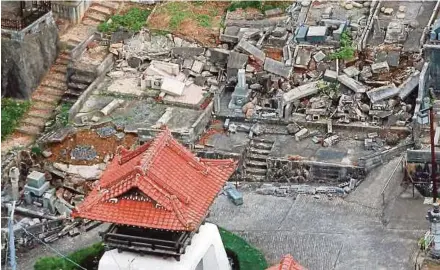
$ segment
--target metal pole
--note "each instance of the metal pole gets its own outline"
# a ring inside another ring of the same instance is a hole
[[[15,243],[13,225],[14,218],[15,204],[17,202],[13,201],[10,210],[10,217],[8,222],[9,236],[9,240],[10,260],[10,265],[12,270],[16,270],[16,266],[15,247]]]
[[[433,203],[436,203],[437,199],[437,192],[436,173],[436,169],[437,165],[436,162],[435,147],[434,138],[435,134],[434,127],[434,113],[433,106],[431,106],[430,111],[430,130],[431,150],[431,173],[433,188],[433,193],[432,191],[433,197]]]

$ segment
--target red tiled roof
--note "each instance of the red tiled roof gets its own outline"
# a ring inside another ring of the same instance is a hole
[[[175,140],[167,128],[152,141],[133,151],[119,148],[115,157],[101,177],[99,183],[86,198],[82,204],[73,211],[72,216],[112,223],[160,229],[183,231],[190,231],[196,229],[201,223],[218,192],[235,170],[237,163],[231,159],[224,160],[200,159]],[[140,196],[136,199],[126,197],[133,188],[145,197]]]
[[[298,264],[290,254],[288,254],[283,257],[280,263],[280,264],[275,265],[265,270],[306,270],[305,268]]]

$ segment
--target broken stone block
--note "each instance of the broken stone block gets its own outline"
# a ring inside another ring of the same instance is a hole
[[[351,78],[346,75],[341,75],[339,76],[338,77],[338,81],[345,86],[356,93],[365,93],[367,89],[367,87],[358,81]]]
[[[182,68],[189,69],[191,69],[193,65],[194,61],[195,60],[191,59],[187,58],[188,59],[185,59],[182,65]]]
[[[387,62],[389,66],[393,67],[397,67],[399,66],[400,58],[400,52],[398,51],[389,51],[387,57]]]
[[[376,88],[373,89],[367,92],[367,95],[370,99],[372,103],[375,103],[379,101],[393,97],[397,95],[399,91],[396,87],[394,83],[392,84]]]
[[[229,57],[230,51],[223,49],[216,48],[212,48],[208,50],[211,52],[210,58],[211,62],[216,63],[227,63]]]
[[[43,157],[47,158],[51,156],[52,156],[52,152],[49,150],[44,150],[42,153]]]
[[[182,82],[178,80],[170,78],[164,78],[161,87],[161,91],[165,92],[167,94],[175,96],[181,96],[183,93],[185,87],[185,83]]]
[[[346,75],[352,78],[360,74],[360,71],[354,66],[350,66],[352,67],[345,68],[343,71]]]
[[[326,55],[321,51],[317,52],[313,57],[314,59],[317,63],[320,62],[325,59]]]
[[[166,72],[166,73],[177,76],[179,74],[180,70],[179,65],[174,63],[163,62],[161,61],[154,60],[152,61],[151,61],[150,65],[156,68]]]
[[[327,69],[324,74],[324,77],[323,77],[325,81],[334,82],[336,82],[338,77],[338,76],[337,72],[329,69]]]
[[[288,103],[308,96],[313,95],[318,93],[318,81],[315,81],[308,83],[295,88],[291,90],[283,95],[283,102]]]
[[[268,57],[265,61],[264,64],[264,70],[275,74],[281,76],[285,78],[289,78],[291,74],[292,68],[284,65],[284,63],[274,60]]]
[[[278,16],[282,14],[283,14],[283,10],[279,8],[273,8],[275,9],[270,9],[265,11],[265,16],[268,17],[273,17]]]
[[[392,15],[394,11],[394,9],[392,8],[385,8],[383,11],[384,14],[387,15]]]
[[[172,49],[172,54],[177,57],[188,58],[200,55],[203,55],[205,50],[203,47],[176,47]]]
[[[114,99],[101,110],[101,113],[106,116],[108,115],[118,107],[122,104],[123,104],[124,101],[120,99]]]
[[[404,99],[416,89],[419,84],[420,71],[417,71],[413,74],[399,86],[399,96],[402,100]]]
[[[272,35],[275,37],[283,37],[287,32],[286,28],[282,27],[277,27],[272,31]]]
[[[372,75],[371,68],[370,66],[364,66],[361,72],[360,73],[360,77],[365,80],[366,79],[371,78],[373,74]]]
[[[252,55],[257,59],[263,62],[265,61],[266,56],[264,52],[253,45],[247,41],[243,39],[238,43],[237,48]]]
[[[286,126],[288,127],[287,128],[288,134],[296,134],[300,129],[300,127],[296,124],[290,124]]]
[[[203,65],[204,65],[202,62],[198,61],[194,61],[193,65],[191,69],[193,71],[196,73],[201,73],[203,69]]]
[[[323,144],[325,147],[329,147],[335,144],[339,141],[339,137],[338,135],[334,135],[328,138],[324,139],[324,143]]]
[[[371,65],[371,70],[373,74],[376,74],[384,72],[389,72],[389,67],[387,62],[385,61],[383,62],[375,63]]]
[[[143,60],[137,57],[134,56],[127,59],[127,61],[128,65],[132,68],[137,68],[142,64]]]
[[[301,50],[298,50],[297,56],[295,60],[295,67],[303,68],[307,68],[311,59],[311,53],[309,50],[303,49],[299,49]]]
[[[304,128],[302,129],[295,134],[295,139],[296,141],[300,141],[305,138],[309,135],[309,133],[308,129]]]
[[[228,68],[236,69],[240,69],[245,68],[246,65],[248,60],[248,55],[240,53],[235,52],[231,51],[230,54],[227,65]]]

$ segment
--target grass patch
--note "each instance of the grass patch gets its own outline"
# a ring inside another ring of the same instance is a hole
[[[151,29],[150,31],[152,35],[161,36],[167,36],[165,35],[170,34],[170,32],[165,30],[163,30]]]
[[[84,265],[95,258],[100,258],[104,252],[104,245],[101,243],[97,243],[87,248],[78,250],[67,256],[68,258],[87,269],[90,269],[90,266]],[[68,261],[63,258],[57,257],[44,257],[39,259],[36,263],[34,267],[35,270],[74,270],[79,269],[75,265]]]
[[[340,41],[340,45],[341,47],[335,52],[329,55],[328,58],[331,60],[340,59],[345,60],[349,60],[353,58],[355,53],[355,49],[353,46],[352,38],[349,32],[348,31],[344,31],[341,35]]]
[[[26,113],[30,106],[30,101],[21,101],[8,98],[2,98],[1,101],[1,139],[2,141],[9,135],[13,133],[23,115]]]
[[[230,11],[234,11],[238,9],[242,9],[253,8],[260,10],[262,12],[264,12],[271,9],[279,8],[283,10],[287,8],[288,6],[292,4],[292,2],[286,1],[241,1],[237,0],[232,2],[229,6],[227,10]]]
[[[213,21],[213,17],[217,16],[218,11],[213,9],[209,11],[210,15],[202,14],[196,14],[194,11],[194,7],[201,7],[204,3],[204,1],[198,1],[194,2],[171,2],[167,3],[164,7],[166,13],[170,16],[169,27],[171,30],[175,30],[179,28],[182,22],[187,19],[191,19],[196,20],[199,26],[203,27],[208,28],[212,27]]]
[[[266,260],[261,252],[255,248],[249,245],[245,240],[238,236],[234,234],[219,227],[219,231],[224,245],[226,250],[231,250],[237,255],[239,264],[239,269],[246,270],[262,270],[267,269],[268,266]]]
[[[98,25],[98,31],[107,33],[116,31],[120,28],[124,28],[135,32],[139,31],[145,24],[147,19],[151,12],[148,10],[144,10],[137,8],[131,8],[126,14],[122,15],[112,15],[110,23],[104,22]]]

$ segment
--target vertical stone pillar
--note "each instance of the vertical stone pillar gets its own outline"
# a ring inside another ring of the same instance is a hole
[[[18,201],[19,197],[19,189],[18,185],[20,173],[18,168],[16,167],[12,167],[9,171],[9,177],[11,182],[12,188],[12,197],[13,201]]]
[[[428,212],[427,218],[429,221],[431,225],[430,227],[431,231],[431,235],[433,236],[433,240],[431,244],[431,251],[430,253],[433,258],[439,259],[440,257],[440,211],[438,202],[433,204],[433,209],[429,211]]]

